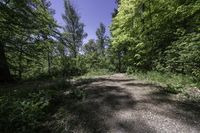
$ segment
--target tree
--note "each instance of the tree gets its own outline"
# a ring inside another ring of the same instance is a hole
[[[200,3],[196,0],[188,1],[190,0],[161,0],[143,0],[145,1],[137,0],[120,0],[119,6],[117,11],[113,14],[113,18],[111,28],[111,34],[112,48],[117,52],[121,53],[120,55],[122,63],[125,67],[125,69],[129,67],[133,67],[142,70],[155,70],[173,72],[185,74],[195,75],[197,78],[199,74],[200,75],[198,70],[199,66],[197,65],[199,61],[198,54],[199,47],[197,45],[199,42],[199,28],[198,28],[200,16],[199,15],[200,7]]]
[[[14,56],[14,53],[19,52],[19,59],[20,57],[19,63],[19,67],[21,67],[22,56],[25,57],[25,56],[29,56],[29,58],[33,58],[35,54],[36,55],[37,55],[36,50],[34,53],[30,52],[34,49],[40,49],[40,46],[36,44],[42,44],[43,41],[44,43],[44,37],[43,39],[44,34],[47,36],[51,34],[51,26],[56,25],[53,21],[52,17],[49,12],[45,9],[46,7],[46,1],[44,0],[43,1],[39,0],[30,1],[24,0],[18,2],[14,0],[2,0],[0,3],[0,30],[4,32],[0,33],[1,46],[0,47],[1,53],[0,70],[0,74],[1,76],[0,81],[9,81],[13,78],[12,77],[10,73],[10,66],[14,66],[15,68],[15,62],[13,58],[9,58]],[[19,68],[19,75],[21,75],[22,70],[23,69]]]
[[[79,52],[80,48],[82,45],[82,41],[87,35],[84,31],[84,24],[80,22],[80,17],[77,12],[76,10],[70,2],[70,0],[64,0],[65,12],[62,16],[65,22],[64,33],[63,35],[65,44],[69,50],[69,52],[71,56],[76,58]]]
[[[97,45],[94,40],[95,39],[91,39],[88,41],[89,42],[85,44],[83,50],[84,48],[84,53],[88,54],[96,52],[97,54],[97,48],[98,50]]]
[[[5,47],[1,42],[0,44],[0,80],[1,82],[10,81],[11,79],[11,77],[8,65],[5,54]]]
[[[99,59],[98,48],[96,43],[94,39],[90,39],[85,45],[84,43],[83,52],[84,50],[84,55],[83,55],[85,58],[85,64],[88,70],[94,69],[98,69],[99,65],[98,63],[100,62]]]
[[[97,43],[99,48],[99,53],[102,55],[104,55],[105,51],[105,47],[106,43],[108,37],[105,35],[106,31],[105,25],[102,23],[100,23],[100,25],[96,32],[97,39]]]

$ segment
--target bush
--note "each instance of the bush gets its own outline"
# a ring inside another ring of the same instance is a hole
[[[70,94],[73,99],[84,99],[86,94],[85,95],[85,91],[81,89],[73,88],[72,89]]]
[[[178,74],[168,73],[163,73],[155,71],[151,71],[144,73],[140,71],[136,71],[132,73],[132,74],[139,79],[144,80],[146,80],[148,82],[155,83],[160,85],[164,87],[167,92],[174,93],[176,94],[181,92],[184,91],[184,88],[197,87],[199,86],[198,82],[194,81],[193,78],[187,75]]]
[[[63,72],[62,72],[64,76],[68,77],[73,76],[79,76],[86,73],[87,71],[87,69],[84,64],[85,64],[84,62],[84,58],[78,56],[77,58],[72,58],[72,59],[68,57],[66,57],[65,62],[63,68]]]
[[[107,69],[97,69],[95,70],[91,70],[87,73],[83,76],[89,77],[96,76],[110,75],[113,73],[111,72]]]
[[[126,73],[128,74],[132,74],[136,72],[138,70],[135,68],[131,67],[127,67]]]
[[[178,41],[173,42],[171,46],[167,47],[167,50],[165,51],[166,57],[165,55],[164,61],[168,70],[168,71],[173,72],[191,75],[192,76],[198,81],[200,81],[200,68],[199,70],[200,64],[199,66],[200,58],[200,41],[199,43],[200,34],[198,33],[189,33],[185,35],[180,37]]]
[[[165,90],[170,93],[177,94],[183,91],[183,89],[182,85],[178,84],[174,85],[175,84],[167,84],[167,86]]]
[[[40,91],[37,93],[33,93],[28,95],[28,98],[15,98],[6,96],[2,97],[0,97],[0,131],[3,132],[18,132],[22,133],[26,132],[37,132],[37,128],[38,130],[41,126],[41,122],[45,116],[45,113],[47,108],[49,104],[49,98],[44,91]]]

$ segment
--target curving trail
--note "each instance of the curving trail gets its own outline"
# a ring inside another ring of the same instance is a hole
[[[92,82],[83,85],[79,87],[84,87],[87,95],[86,99],[80,102],[74,103],[74,105],[71,109],[74,115],[73,120],[69,122],[76,124],[74,125],[76,126],[68,128],[70,131],[79,133],[81,132],[90,133],[156,133],[154,132],[163,133],[200,133],[200,112],[199,108],[189,104],[178,101],[174,96],[164,92],[159,87],[152,84],[148,84],[142,81],[131,79],[127,77],[123,74],[115,74],[115,75],[97,78]]]

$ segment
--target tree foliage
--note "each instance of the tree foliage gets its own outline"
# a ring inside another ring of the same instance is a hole
[[[106,42],[108,38],[105,34],[106,33],[106,29],[104,24],[102,23],[100,23],[100,25],[96,32],[97,39],[97,43],[99,48],[98,49],[100,54],[103,55],[104,55],[105,51],[106,43],[108,42]]]
[[[200,2],[197,0],[188,1],[190,0],[147,0],[143,1],[139,0],[121,0],[119,5],[118,12],[113,18],[111,29],[112,39],[112,47],[115,51],[119,51],[126,69],[127,66],[138,68],[144,70],[151,70],[168,71],[181,73],[186,74],[190,74],[196,77],[199,77],[199,47],[200,41],[199,30],[200,14],[199,16],[200,8]]]
[[[69,0],[65,0],[64,2],[65,8],[65,14],[63,14],[63,21],[64,19],[66,26],[65,24],[64,31],[65,31],[63,35],[65,43],[65,44],[69,50],[69,55],[70,53],[72,57],[77,57],[78,54],[82,45],[82,41],[87,35],[84,31],[84,25],[81,21],[80,23],[80,15],[79,17],[78,13]]]
[[[50,5],[49,1],[43,0],[34,0],[36,1],[23,0],[19,2],[12,0],[4,0],[0,2],[0,30],[2,31],[0,34],[0,47],[1,52],[0,61],[0,81],[7,81],[12,79],[11,75],[16,75],[21,78],[23,72],[28,72],[30,71],[29,67],[33,65],[36,66],[42,64],[37,60],[42,58],[40,57],[47,47],[47,45],[43,45],[52,41],[47,39],[52,35],[52,30],[56,25],[53,19],[52,14],[52,10],[49,9]]]

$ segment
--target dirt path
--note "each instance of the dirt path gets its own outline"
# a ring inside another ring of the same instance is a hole
[[[96,133],[100,132],[105,133],[152,133],[156,132],[161,133],[200,133],[200,110],[196,107],[191,104],[184,103],[176,100],[173,95],[163,92],[157,86],[140,81],[128,78],[123,74],[116,74],[109,77],[99,78],[92,82],[84,86],[87,95],[85,100],[75,103],[71,110],[74,114],[74,118],[69,123],[73,123],[74,127],[67,127],[68,131],[80,133],[82,132],[89,133]]]

